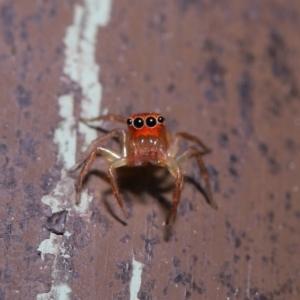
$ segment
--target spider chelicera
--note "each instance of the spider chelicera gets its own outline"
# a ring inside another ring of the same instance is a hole
[[[124,208],[124,204],[120,194],[115,174],[114,169],[124,166],[134,167],[137,166],[144,166],[150,163],[157,166],[166,167],[175,178],[175,183],[172,208],[166,224],[172,225],[183,188],[184,177],[180,165],[194,156],[197,161],[198,165],[204,179],[207,199],[210,205],[214,208],[218,207],[216,203],[213,199],[209,179],[209,175],[203,161],[202,156],[210,152],[210,149],[203,144],[198,138],[188,133],[182,132],[177,133],[173,141],[170,134],[165,127],[165,118],[159,114],[155,113],[143,113],[132,115],[128,118],[112,114],[105,115],[90,119],[82,119],[81,121],[89,125],[90,122],[102,120],[108,120],[121,122],[127,124],[128,129],[115,129],[93,141],[85,152],[82,157],[70,171],[72,172],[82,166],[76,185],[76,203],[80,203],[80,195],[84,178],[87,174],[97,156],[101,155],[111,162],[108,168],[108,176],[110,180],[113,192],[125,216],[129,217]],[[103,143],[114,138],[118,138],[120,143],[120,151],[118,152],[103,146]],[[180,142],[184,139],[191,141],[194,145],[179,153]],[[194,146],[199,146],[200,150]]]

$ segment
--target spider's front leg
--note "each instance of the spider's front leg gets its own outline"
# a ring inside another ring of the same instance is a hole
[[[119,155],[113,151],[100,146],[99,146],[90,153],[83,166],[80,171],[80,173],[77,179],[76,186],[76,204],[79,204],[80,202],[81,193],[82,189],[83,181],[94,161],[98,155],[102,155],[111,161],[114,160],[122,158]]]
[[[92,123],[96,121],[106,120],[111,121],[116,121],[121,123],[125,123],[126,125],[126,121],[127,119],[125,117],[113,114],[108,114],[106,115],[101,115],[97,117],[88,119],[86,118],[81,118],[80,120],[84,123],[90,127],[95,128],[99,127],[98,126],[93,124]]]
[[[190,147],[180,155],[175,158],[178,163],[180,164],[188,160],[193,157],[197,158],[196,159],[202,175],[204,179],[206,192],[207,199],[209,203],[213,208],[217,209],[218,207],[217,203],[214,201],[209,180],[209,175],[207,170],[203,162],[202,156],[203,154],[198,149],[194,147]]]
[[[120,139],[120,147],[122,155],[120,156],[125,157],[127,156],[126,139],[126,134],[125,130],[120,129],[116,129],[107,134],[103,136],[98,138],[91,143],[85,152],[80,159],[69,171],[69,172],[73,172],[79,168],[91,155],[94,150],[98,148],[102,144],[108,140],[117,137],[121,138]],[[113,151],[109,150],[111,153],[107,155],[103,154],[109,161],[113,161],[121,157],[117,154]]]
[[[98,155],[102,155],[108,160],[112,162],[120,160],[123,157],[127,157],[126,140],[126,131],[119,129],[117,129],[102,137],[100,137],[91,143],[91,144],[85,152],[80,160],[71,168],[70,172],[72,172],[79,168],[82,164],[83,166],[77,179],[76,188],[76,204],[80,204],[80,195],[84,178],[87,174],[95,159]],[[110,139],[116,137],[120,137],[120,144],[122,156],[114,151],[101,146],[101,144]]]

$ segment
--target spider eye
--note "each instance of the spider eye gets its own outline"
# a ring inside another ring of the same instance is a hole
[[[139,129],[143,127],[144,125],[144,120],[142,118],[138,117],[134,119],[133,124],[135,128]]]
[[[151,116],[147,118],[146,121],[146,125],[149,127],[154,127],[156,124],[156,119],[153,117]]]
[[[164,117],[160,116],[159,115],[158,119],[157,119],[160,124],[161,124],[165,121]]]
[[[127,119],[127,124],[128,126],[132,125],[132,119],[128,118],[130,119]]]

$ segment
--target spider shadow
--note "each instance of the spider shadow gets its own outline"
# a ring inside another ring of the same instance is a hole
[[[205,189],[202,186],[196,179],[190,176],[185,175],[185,182],[186,182],[192,185],[199,193],[203,195],[207,204],[211,206],[211,203]],[[201,178],[200,179],[201,181]]]
[[[126,211],[130,212],[128,216],[132,215],[132,207],[133,199],[127,194],[133,194],[139,199],[138,201],[146,205],[148,201],[141,195],[147,193],[157,200],[165,213],[165,220],[169,216],[172,205],[172,201],[170,198],[170,193],[174,188],[174,178],[166,168],[149,165],[144,167],[124,167],[116,169],[116,176],[121,194],[124,201]],[[107,198],[113,194],[111,187],[102,192],[102,200],[107,210],[115,220],[121,223],[122,225],[127,226],[127,222],[122,219],[122,213],[120,217],[120,211],[116,211]],[[203,195],[207,203],[210,204],[209,199],[204,189],[197,180],[190,176],[185,176],[185,182],[191,184],[199,192]],[[89,180],[90,176],[95,176],[110,185],[110,181],[105,171],[93,169],[87,175],[84,180],[84,184]],[[164,240],[168,242],[173,234],[172,226],[165,226],[164,235]],[[153,218],[149,216],[149,221],[155,226],[153,222]],[[168,192],[168,200],[163,194]]]
[[[172,205],[171,202],[162,194],[170,192],[173,188],[173,177],[171,176],[171,183],[167,170],[163,168],[150,165],[143,167],[124,167],[116,169],[116,176],[120,192],[125,205],[125,209],[129,212],[129,217],[132,213],[133,199],[139,199],[138,202],[147,205],[147,197],[143,197],[144,194],[148,194],[155,198],[165,211],[169,211]],[[113,194],[112,189],[108,187],[102,194],[102,200],[109,213],[117,220],[123,224],[126,224],[116,213],[108,199],[109,196]],[[109,180],[106,173],[98,170],[92,170],[87,177],[92,176],[90,175],[96,176],[100,179],[110,184]],[[130,197],[129,194],[136,196],[137,197]],[[88,178],[84,179],[88,181]]]
[[[126,205],[126,210],[129,211],[129,216],[132,215],[133,198],[138,199],[139,203],[146,205],[148,203],[147,198],[142,196],[147,194],[155,198],[165,214],[165,218],[166,220],[172,208],[172,202],[169,198],[169,194],[173,191],[174,185],[174,178],[171,176],[166,168],[149,165],[148,166],[138,167],[124,167],[116,170],[120,190],[122,193],[122,197]],[[103,195],[103,201],[107,209],[116,220],[125,225],[128,225],[118,217],[107,200],[107,197],[112,194],[112,189],[107,189]],[[172,228],[169,226],[164,226],[164,240],[168,241],[172,235]],[[153,225],[151,226],[158,227],[155,223],[155,218],[151,213],[147,213],[147,221]],[[134,195],[136,197],[129,197],[128,194]],[[163,195],[166,193],[168,194],[168,198]]]

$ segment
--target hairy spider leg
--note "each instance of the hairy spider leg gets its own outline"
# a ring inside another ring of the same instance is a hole
[[[125,118],[125,117],[113,114],[109,114],[105,115],[101,115],[94,118],[86,119],[87,118],[82,118],[79,120],[88,125],[89,125],[90,122],[98,121],[103,120],[115,121],[123,123],[126,123],[127,118]]]
[[[175,135],[175,139],[174,140],[170,146],[168,150],[168,155],[172,157],[175,157],[177,154],[179,150],[179,147],[180,143],[183,139],[188,140],[195,143],[200,146],[203,150],[204,151],[200,153],[203,155],[208,153],[212,151],[200,140],[200,139],[193,135],[184,132],[180,132]]]
[[[76,188],[76,204],[79,204],[80,202],[81,193],[83,181],[94,161],[98,155],[102,155],[110,161],[114,161],[118,159],[120,159],[120,155],[109,149],[99,146],[91,152],[85,162],[84,166],[81,168],[80,173],[77,179]]]
[[[209,175],[207,170],[203,162],[202,156],[203,154],[198,149],[194,147],[190,147],[185,151],[181,154],[176,157],[176,161],[180,164],[188,160],[193,157],[196,157],[196,159],[202,175],[204,179],[206,191],[207,198],[209,203],[213,208],[217,209],[218,207],[217,203],[213,200],[211,188],[209,180]]]
[[[108,155],[103,154],[109,161],[113,161],[118,158],[121,157],[126,157],[127,155],[126,140],[126,131],[122,129],[116,129],[107,134],[103,136],[98,138],[91,143],[85,152],[80,159],[69,171],[72,172],[78,169],[90,156],[92,152],[96,149],[103,143],[110,139],[117,137],[121,138],[120,139],[120,149],[122,153],[121,155],[118,154],[111,150],[105,149],[108,151],[104,153],[112,152],[110,153],[112,154],[106,154]],[[116,156],[116,158],[113,157]]]
[[[108,170],[108,176],[110,180],[112,188],[113,193],[115,196],[118,202],[118,203],[122,210],[126,218],[128,218],[128,214],[125,210],[124,205],[124,203],[121,197],[114,170],[117,168],[128,165],[127,158],[120,158],[112,163],[109,167]]]
[[[178,205],[180,200],[181,193],[183,189],[183,184],[184,180],[183,173],[179,165],[175,159],[171,157],[168,157],[166,161],[166,165],[171,174],[175,177],[175,181],[174,184],[175,184],[173,196],[173,202],[169,218],[168,218],[167,223],[170,227],[172,225],[176,214]]]
[[[76,204],[80,204],[80,195],[81,193],[83,180],[89,170],[95,159],[99,154],[104,156],[107,160],[113,162],[121,158],[121,156],[127,156],[126,139],[126,134],[125,130],[117,129],[105,135],[94,140],[85,152],[80,160],[71,168],[70,172],[72,172],[79,168],[83,163],[84,165],[81,170],[77,180],[76,187]],[[101,146],[102,143],[114,137],[120,137],[120,144],[122,155],[119,154],[114,151]]]

